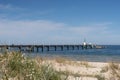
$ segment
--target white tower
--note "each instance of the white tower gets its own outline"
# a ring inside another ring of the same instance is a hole
[[[83,44],[84,46],[87,45],[86,40],[85,38]]]

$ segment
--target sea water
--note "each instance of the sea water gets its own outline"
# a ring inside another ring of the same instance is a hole
[[[50,49],[50,51],[45,51],[44,49],[44,52],[39,51],[38,53],[28,53],[29,55],[36,56],[46,57],[50,58],[59,57],[57,56],[62,57],[74,60],[82,61],[86,61],[99,62],[112,62],[110,61],[116,62],[120,62],[120,45],[105,45],[105,48],[101,49],[78,49],[80,50],[76,49],[74,50],[70,49],[72,50],[67,50],[65,49],[62,51],[59,49],[56,51],[55,52],[53,48]]]

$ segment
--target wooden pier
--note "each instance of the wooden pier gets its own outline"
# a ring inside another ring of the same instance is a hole
[[[88,45],[0,45],[0,51],[4,50],[8,50],[13,49],[13,50],[17,49],[15,50],[19,51],[23,52],[21,51],[32,52],[38,52],[51,51],[51,47],[52,49],[52,51],[56,51],[61,50],[61,51],[68,50],[74,50],[87,49],[91,49],[104,48],[102,46]]]

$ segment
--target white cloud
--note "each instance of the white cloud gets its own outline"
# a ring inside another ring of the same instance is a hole
[[[112,22],[105,22],[101,23],[95,23],[92,25],[96,26],[100,26],[98,27],[103,26],[107,26],[113,24]]]
[[[10,4],[0,4],[0,9],[5,10],[18,10],[23,9],[18,7],[17,7]]]
[[[10,9],[12,7],[10,5],[6,5],[0,4],[0,9]]]
[[[17,20],[19,21],[12,20],[8,20],[0,19],[0,31],[1,41],[5,41],[8,42],[6,41],[12,42],[16,42],[21,43],[19,42],[30,43],[35,42],[35,41],[39,43],[75,43],[79,42],[79,43],[83,41],[84,38],[90,39],[87,41],[91,40],[89,41],[96,41],[96,42],[103,38],[103,40],[105,40],[104,38],[109,35],[109,30],[108,33],[104,33],[107,31],[108,26],[104,26],[98,27],[97,25],[91,26],[92,25],[88,26],[70,26],[66,24],[62,23],[55,22],[43,20],[32,20],[34,21],[26,20]]]

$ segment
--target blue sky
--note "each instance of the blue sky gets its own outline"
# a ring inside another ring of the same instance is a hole
[[[81,44],[83,41],[85,37],[88,43],[89,42],[97,44],[120,44],[120,26],[119,28],[120,22],[120,0],[0,0],[0,44],[10,44],[14,43],[15,44]]]

